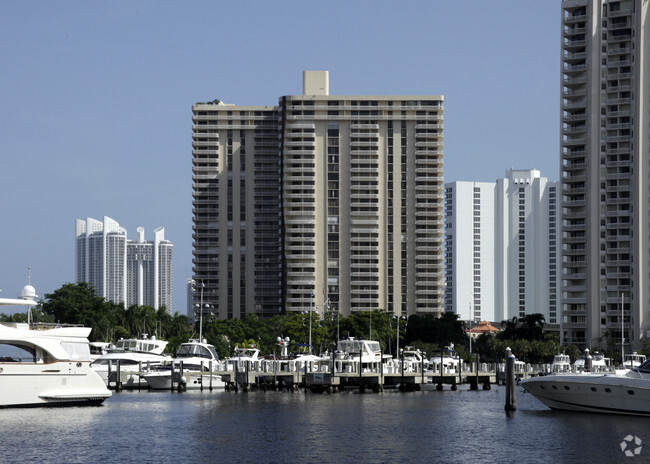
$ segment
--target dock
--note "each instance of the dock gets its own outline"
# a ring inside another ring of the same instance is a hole
[[[248,361],[240,363],[230,363],[227,359],[202,372],[185,370],[180,370],[178,365],[174,366],[174,374],[172,378],[172,391],[183,391],[189,383],[199,384],[201,389],[223,388],[227,391],[277,390],[296,391],[302,389],[316,393],[333,393],[345,390],[350,390],[379,392],[385,389],[394,389],[405,392],[425,390],[457,390],[459,385],[468,385],[473,390],[489,390],[493,384],[500,383],[505,375],[496,366],[491,370],[484,369],[477,372],[464,365],[458,372],[436,365],[424,370],[423,365],[399,363],[388,365],[382,362],[362,363],[352,360],[340,361],[334,360],[302,362],[298,360],[263,359],[256,361]],[[117,391],[124,389],[148,389],[149,387],[143,376],[147,370],[132,370],[120,369],[118,364],[108,376],[108,387]],[[217,376],[223,383],[214,386],[211,380]],[[518,373],[518,379],[526,377],[525,373]]]

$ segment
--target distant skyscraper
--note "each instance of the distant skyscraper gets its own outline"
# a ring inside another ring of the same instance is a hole
[[[442,313],[442,181],[443,97],[427,95],[395,96],[329,96],[329,74],[325,71],[304,71],[303,95],[283,96],[275,107],[246,107],[214,103],[193,105],[194,252],[194,280],[205,282],[204,299],[223,318],[252,313],[270,316],[286,311],[327,310],[326,301],[343,314],[380,308],[396,314]]]
[[[547,323],[558,323],[557,304],[557,216],[558,184],[541,177],[539,170],[517,170],[509,169],[505,177],[494,182],[455,182],[446,184],[446,268],[445,309],[460,315],[462,320],[477,320],[500,321],[535,313],[543,314]]]
[[[103,222],[90,218],[84,220],[76,219],[76,282],[89,282],[95,288],[97,295],[114,302],[123,304],[127,307],[133,305],[145,305],[158,309],[163,306],[172,313],[172,243],[164,239],[164,228],[159,228],[154,231],[154,241],[144,241],[144,228],[138,228],[138,241],[127,240],[127,232],[115,221],[105,216]]]
[[[89,282],[95,289],[97,295],[114,302],[121,303],[126,303],[127,299],[126,280],[126,249],[127,233],[125,229],[121,228],[117,222],[108,217],[104,217],[103,222],[90,218],[84,220],[76,219],[76,282]]]
[[[597,346],[601,337],[607,332],[614,340],[622,340],[621,303],[625,309],[624,329],[626,342],[638,349],[650,336],[650,301],[647,291],[650,287],[650,139],[650,8],[646,0],[568,0],[562,2],[561,182],[562,186],[562,309],[563,313],[562,328],[563,341],[588,347]]]

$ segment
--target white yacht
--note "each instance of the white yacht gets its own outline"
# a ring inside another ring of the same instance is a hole
[[[232,371],[233,370],[241,370],[246,368],[246,362],[256,362],[261,360],[259,356],[260,350],[254,347],[236,347],[234,352],[232,356],[227,359],[227,369]]]
[[[112,395],[99,377],[90,367],[90,348],[88,337],[92,329],[85,327],[63,327],[59,325],[38,323],[33,324],[29,323],[0,323],[0,407],[52,406],[73,405],[98,405]],[[23,299],[0,299],[0,305],[10,305],[31,306],[36,305],[34,288],[29,285],[23,289]]]
[[[213,345],[207,344],[205,340],[190,339],[187,343],[181,344],[170,364],[146,373],[143,377],[152,389],[171,389],[172,380],[183,383],[186,389],[195,389],[211,387],[224,387],[225,385],[220,375],[213,373],[220,369],[219,357]],[[182,372],[176,369],[181,367],[182,361]]]
[[[161,365],[170,362],[172,358],[163,352],[169,342],[160,340],[153,336],[149,339],[148,334],[142,334],[141,338],[133,339],[121,339],[115,343],[115,347],[111,349],[105,354],[100,356],[92,362],[91,366],[98,374],[107,386],[109,382],[109,376],[111,372],[116,372],[118,360],[121,372],[129,372],[125,387],[139,382],[141,372]]]
[[[572,369],[569,355],[565,354],[558,354],[554,356],[551,366],[551,373],[563,373],[570,372]]]
[[[624,366],[625,369],[633,369],[638,367],[645,362],[647,356],[638,353],[634,351],[633,353],[625,355],[625,359]]]
[[[562,410],[650,416],[650,360],[638,367],[632,370],[601,373],[583,373],[559,374],[536,377],[532,377],[521,382],[522,387],[532,394],[549,408]]]
[[[423,370],[425,371],[429,369],[429,365],[430,361],[425,358],[426,354],[420,350],[409,346],[407,346],[401,354],[403,363],[404,372],[419,372]]]
[[[584,354],[579,357],[573,364],[574,370],[578,371],[582,371],[586,370],[586,360],[589,355],[592,359],[592,363],[591,372],[607,372],[611,371],[611,359],[606,357],[601,353],[595,351],[590,355],[589,349],[585,349]]]
[[[442,368],[442,373],[449,374],[458,374],[460,361],[456,351],[454,350],[454,346],[451,345],[446,347],[438,354],[430,358],[428,364],[430,369],[434,372],[440,373]]]
[[[382,363],[386,364],[392,357],[388,355],[382,355],[380,343],[378,341],[357,339],[353,337],[348,338],[337,341],[337,348],[334,353],[335,369],[338,372],[355,372],[360,361],[362,371],[379,371]]]

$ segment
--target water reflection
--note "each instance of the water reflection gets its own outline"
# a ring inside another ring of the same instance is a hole
[[[124,392],[113,395],[101,408],[0,409],[0,449],[4,462],[96,462],[108,460],[130,462],[316,462],[322,463],[351,461],[360,462],[525,462],[534,463],[617,462],[625,457],[619,444],[630,433],[650,445],[646,418],[551,411],[530,395],[518,390],[517,411],[507,416],[504,410],[505,393],[503,388],[495,387],[490,391],[470,391],[462,388],[457,391],[402,393],[361,394],[346,392],[332,395],[307,393],[269,392],[234,393],[230,392]],[[641,456],[650,454],[650,448]]]

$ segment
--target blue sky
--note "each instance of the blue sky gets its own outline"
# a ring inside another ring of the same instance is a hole
[[[109,216],[118,221],[134,239],[137,227],[143,226],[150,240],[156,227],[165,226],[166,238],[174,243],[174,310],[185,312],[185,280],[191,276],[191,105],[196,102],[217,99],[240,105],[276,105],[279,96],[302,93],[302,70],[329,70],[331,95],[445,95],[444,164],[445,182],[460,180],[492,181],[504,176],[506,168],[537,169],[552,181],[558,179],[561,1],[381,1],[186,1],[126,1],[4,2],[0,8],[0,283],[2,297],[15,297],[27,282],[27,266],[31,267],[32,283],[41,297],[74,280],[74,219]]]

